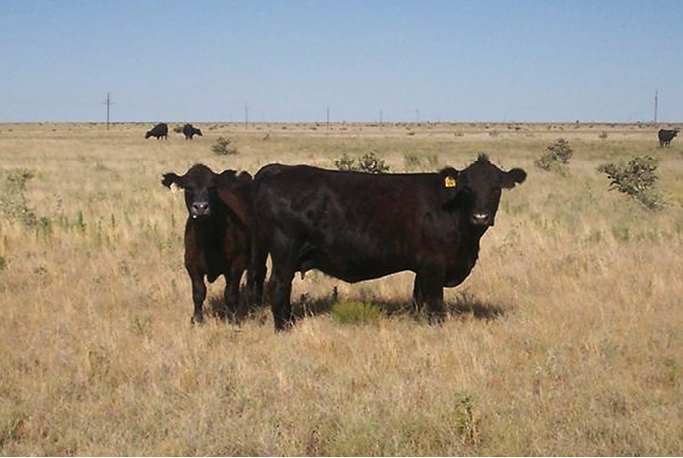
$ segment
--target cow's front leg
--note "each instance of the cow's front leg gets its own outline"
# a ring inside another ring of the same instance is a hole
[[[289,260],[278,262],[274,257],[273,262],[273,270],[269,284],[271,307],[276,331],[282,331],[290,328],[293,321],[291,306],[291,294],[292,282],[294,275],[294,271]]]
[[[423,273],[419,273],[416,277],[414,289],[414,299],[418,305],[425,304],[428,318],[430,325],[441,324],[444,320],[446,315],[443,300],[443,275],[428,271]]]
[[[424,303],[424,297],[420,283],[421,279],[419,275],[416,275],[414,283],[413,294],[413,304],[416,310],[419,311],[423,309]]]
[[[204,320],[202,307],[205,299],[207,290],[204,280],[204,275],[194,270],[190,270],[189,273],[192,285],[192,297],[194,305],[194,312],[191,321],[194,324],[203,324]]]
[[[242,274],[241,270],[239,272],[234,267],[229,273],[224,275],[226,283],[224,294],[224,299],[227,315],[227,319],[235,325],[239,320],[238,314],[239,302],[239,286]]]
[[[264,247],[254,244],[251,249],[250,256],[249,267],[247,275],[247,287],[248,301],[250,305],[260,306],[263,301],[263,287],[267,271],[266,263],[268,252]]]

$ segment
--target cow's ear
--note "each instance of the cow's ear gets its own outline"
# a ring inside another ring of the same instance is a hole
[[[519,168],[514,168],[507,172],[503,172],[503,178],[502,187],[508,189],[514,188],[515,185],[523,183],[525,181],[527,174],[523,169]]]
[[[246,183],[247,182],[251,182],[253,178],[248,172],[244,171],[240,173],[237,178],[241,181]]]
[[[439,183],[440,193],[442,197],[442,201],[444,205],[454,200],[457,194],[458,184],[458,179],[460,175],[460,172],[452,167],[446,167],[439,172]]]
[[[161,180],[162,185],[172,189],[172,185],[174,184],[179,187],[183,188],[183,180],[184,176],[182,177],[172,172],[163,175],[162,182]]]
[[[234,178],[236,174],[236,170],[226,170],[217,175],[218,179],[217,178],[217,183],[227,183],[232,179]]]

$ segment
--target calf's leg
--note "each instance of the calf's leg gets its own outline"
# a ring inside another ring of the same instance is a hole
[[[206,286],[204,280],[204,275],[200,274],[197,272],[193,271],[189,272],[192,285],[192,297],[194,305],[194,313],[190,321],[195,324],[203,324],[204,320],[202,308],[203,307],[203,303],[206,297]]]

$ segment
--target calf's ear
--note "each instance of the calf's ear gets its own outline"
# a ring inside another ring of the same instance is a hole
[[[163,186],[165,186],[169,188],[174,184],[177,186],[183,188],[182,184],[183,178],[172,172],[164,174],[161,182]]]
[[[514,168],[507,172],[503,172],[503,178],[502,187],[508,189],[514,188],[515,185],[523,183],[525,181],[527,174],[523,169],[519,168]]]

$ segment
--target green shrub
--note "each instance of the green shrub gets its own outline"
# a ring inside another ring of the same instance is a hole
[[[339,170],[356,171],[378,174],[388,172],[390,167],[385,164],[384,160],[377,156],[374,151],[370,153],[355,159],[349,157],[348,155],[344,154],[337,160],[335,160],[335,165]]]
[[[372,304],[366,304],[362,302],[339,302],[333,306],[331,313],[332,317],[337,323],[344,324],[360,324],[377,323],[382,315],[382,310],[379,306]]]
[[[545,153],[540,158],[535,161],[535,165],[540,168],[547,171],[561,169],[563,165],[568,164],[573,154],[573,151],[566,140],[560,137],[555,143],[547,147]]]
[[[655,190],[654,185],[658,178],[655,172],[658,165],[657,159],[647,156],[640,156],[632,159],[626,164],[621,163],[617,164],[611,163],[603,164],[598,167],[598,171],[605,173],[611,181],[610,184],[610,189],[615,189],[633,197],[646,207],[650,209],[660,209],[663,205],[663,197]]]
[[[230,138],[219,137],[216,142],[211,148],[215,155],[235,155],[239,153],[235,146],[231,145],[232,141]]]

